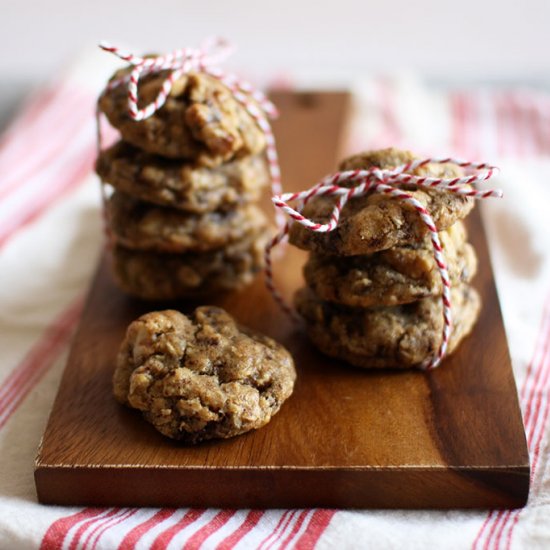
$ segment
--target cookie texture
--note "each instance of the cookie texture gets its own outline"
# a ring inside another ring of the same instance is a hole
[[[146,300],[162,300],[209,297],[210,295],[240,289],[251,283],[263,266],[263,253],[267,239],[267,233],[238,241],[221,248],[200,253],[195,252],[172,254],[134,250],[118,245],[113,248],[113,274],[120,288],[127,293]]]
[[[369,255],[338,257],[311,253],[304,267],[304,277],[309,287],[323,300],[356,307],[390,306],[412,302],[426,297],[440,295],[443,289],[431,242],[428,237],[419,242],[395,247]],[[474,249],[466,240],[466,231],[462,222],[458,222],[447,230],[440,232],[439,237],[443,247],[451,283],[455,285],[464,282],[470,282],[477,270],[477,259]]]
[[[319,350],[332,357],[341,359],[355,366],[367,368],[389,368],[404,369],[422,366],[425,361],[436,353],[441,343],[443,323],[441,297],[431,297],[408,304],[390,307],[363,309],[345,307],[321,300],[311,289],[303,288],[296,293],[295,306],[304,319],[309,337]],[[452,289],[453,327],[447,352],[451,354],[464,337],[471,331],[480,311],[480,297],[474,288],[462,283]]]
[[[127,85],[119,85],[107,90],[99,99],[99,109],[105,114],[112,125],[119,130],[124,140],[146,151],[167,157],[191,159],[204,166],[214,166],[233,159],[262,152],[266,145],[264,134],[243,106],[221,82],[205,74],[201,73],[185,75],[175,81],[164,105],[151,116],[141,121],[135,121],[129,116]],[[142,76],[138,87],[139,109],[155,100],[168,74],[167,70]],[[126,68],[114,74],[111,81],[119,79],[129,74],[130,68]]]
[[[262,427],[270,421],[293,391],[296,374],[292,357],[284,347],[267,337],[236,324],[235,320],[222,309],[211,306],[198,307],[189,317],[173,310],[154,312],[142,316],[130,325],[120,349],[113,378],[114,395],[119,402],[143,412],[143,417],[165,436],[188,443],[193,443],[216,438],[229,438]]]
[[[173,253],[196,251],[200,252],[215,249],[245,238],[252,234],[258,234],[266,230],[268,222],[261,210],[256,205],[244,205],[229,211],[215,211],[199,215],[159,206],[137,200],[130,196],[116,191],[108,200],[107,209],[110,226],[115,241],[128,248]]]
[[[308,230],[296,222],[291,226],[289,239],[291,243],[300,248],[322,254],[341,255],[355,255],[368,254],[420,240],[427,234],[427,229],[416,211],[404,202],[380,193],[369,193],[367,195],[349,200],[343,209],[338,226],[332,232],[318,233]],[[429,211],[439,231],[445,230],[457,221],[464,218],[473,208],[474,202],[472,198],[435,189],[419,188],[404,185],[405,189]],[[418,158],[411,153],[394,149],[386,149],[356,155],[344,160],[340,166],[340,170],[368,169],[373,167],[386,168],[393,168]],[[334,205],[334,198],[322,196],[310,199],[304,210],[304,215],[316,222],[326,223],[329,219]],[[436,165],[428,164],[413,171],[414,175],[453,178],[461,175],[460,169],[453,165]]]
[[[121,141],[101,152],[96,163],[96,170],[101,179],[121,191],[146,201],[160,205],[169,206],[191,212],[202,213],[217,210],[229,210],[240,204],[258,199],[262,190],[269,182],[269,174],[264,156],[252,156],[230,162],[214,168],[208,168],[186,161],[165,159],[142,151]]]

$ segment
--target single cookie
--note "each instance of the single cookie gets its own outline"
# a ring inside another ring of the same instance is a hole
[[[121,246],[115,246],[113,250],[113,268],[115,280],[123,291],[146,300],[168,300],[172,299],[208,297],[213,294],[241,289],[252,282],[257,274],[263,267],[263,254],[268,235],[264,233],[259,235],[254,235],[221,248],[201,253],[193,252],[181,254],[171,254],[132,250]]]
[[[268,226],[267,218],[256,205],[245,205],[226,212],[220,211],[206,213],[202,215],[192,214],[169,208],[152,205],[135,199],[123,193],[115,192],[109,199],[107,207],[109,224],[116,242],[130,249],[177,253],[194,251],[201,252],[216,249],[254,234],[262,233]]]
[[[315,345],[324,353],[359,367],[372,368],[394,368],[403,369],[422,366],[423,362],[437,354],[441,342],[443,325],[441,297],[432,297],[408,304],[383,308],[363,309],[346,307],[323,301],[308,288],[298,290],[295,299],[295,304],[298,311],[305,319],[308,334]],[[452,353],[464,337],[471,331],[480,311],[480,297],[473,288],[465,284],[454,286],[452,294],[453,327],[447,353]]]
[[[399,246],[369,255],[344,257],[320,255],[312,253],[304,267],[304,275],[307,283],[321,299],[355,307],[390,306],[412,302],[425,297],[441,295],[443,288],[432,245],[429,237],[418,243]],[[466,232],[462,222],[458,222],[445,231],[439,233],[439,238],[443,247],[451,283],[455,285],[461,282],[470,282],[477,270],[477,258],[473,248],[466,240]]]
[[[262,190],[269,182],[269,173],[265,159],[262,155],[243,158],[214,168],[206,168],[185,161],[164,159],[158,156],[148,154],[121,141],[101,152],[96,163],[96,171],[103,181],[110,184],[117,189],[149,202],[197,213],[233,209],[236,205],[257,200]]]
[[[419,215],[415,210],[403,201],[381,193],[371,193],[367,195],[349,200],[342,211],[339,223],[333,231],[325,233],[318,233],[307,229],[298,223],[293,223],[290,232],[290,242],[300,248],[323,254],[348,255],[368,254],[420,240],[428,233],[427,229]],[[473,208],[474,202],[472,198],[435,189],[419,188],[412,186],[402,186],[429,211],[439,231],[446,229],[459,220],[464,218]],[[340,170],[366,169],[374,167],[393,168],[418,158],[411,153],[394,149],[380,150],[346,158],[340,165]],[[304,215],[318,222],[327,223],[335,203],[334,197],[323,196],[310,199],[304,210]],[[453,178],[461,175],[461,171],[454,165],[438,165],[428,164],[413,171],[414,175]]]
[[[204,166],[215,166],[232,159],[260,153],[265,149],[266,143],[265,137],[258,125],[243,106],[221,82],[207,75],[201,73],[185,75],[175,81],[164,105],[151,116],[141,121],[135,121],[130,117],[128,107],[128,87],[124,83],[106,91],[99,99],[99,109],[105,114],[112,125],[119,130],[124,140],[148,152],[171,158],[183,158],[192,160]],[[138,87],[139,109],[155,100],[168,74],[165,70],[158,73],[146,75],[141,78]],[[111,81],[116,80],[129,74],[130,69],[126,68],[114,74]]]
[[[262,190],[269,182],[269,173],[265,159],[262,155],[249,157],[224,164],[215,168],[208,168],[184,161],[164,159],[158,156],[148,154],[126,143],[120,141],[111,147],[101,152],[96,163],[96,170],[101,179],[119,190],[149,202],[198,213],[232,209],[236,205],[257,200],[260,196]]]
[[[211,306],[198,307],[189,317],[173,310],[147,313],[130,324],[118,355],[113,381],[114,395],[119,402],[142,411],[145,419],[164,435],[188,443],[193,443],[216,438],[228,438],[265,426],[279,410],[284,401],[292,394],[296,373],[291,355],[285,348],[268,337],[236,324],[235,320],[222,309]]]

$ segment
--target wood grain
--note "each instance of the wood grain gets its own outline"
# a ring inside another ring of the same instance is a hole
[[[468,220],[470,235],[482,263],[475,283],[485,304],[475,331],[439,369],[432,372],[365,372],[324,357],[309,344],[305,335],[285,318],[269,297],[260,277],[250,288],[217,302],[246,324],[267,333],[290,348],[300,373],[294,394],[268,426],[231,440],[186,447],[168,440],[142,420],[140,414],[116,404],[110,389],[115,355],[128,323],[140,314],[167,304],[144,304],[126,297],[112,285],[107,259],[101,261],[36,460],[35,477],[39,501],[64,505],[266,507],[355,507],[420,508],[518,507],[526,502],[529,486],[528,456],[509,355],[482,223],[477,210]],[[347,93],[282,93],[274,97],[282,113],[276,128],[286,189],[305,189],[336,166],[349,100]],[[290,246],[275,268],[279,285],[287,299],[302,284],[301,267],[306,255]],[[185,312],[197,304],[178,304]]]

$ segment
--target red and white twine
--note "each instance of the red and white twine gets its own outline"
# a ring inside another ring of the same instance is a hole
[[[326,177],[311,189],[296,193],[286,193],[272,198],[273,204],[291,218],[266,247],[265,258],[266,283],[274,298],[280,305],[282,309],[294,318],[300,318],[297,314],[285,301],[274,285],[271,252],[274,247],[286,239],[291,224],[295,222],[299,223],[309,230],[322,233],[333,231],[338,225],[341,213],[348,200],[371,193],[383,193],[408,204],[415,209],[429,232],[436,262],[442,280],[443,326],[442,340],[435,357],[427,358],[421,368],[432,369],[438,366],[446,353],[452,327],[451,286],[443,250],[439,239],[438,230],[430,213],[418,200],[399,186],[408,185],[445,190],[447,192],[479,199],[491,197],[502,197],[502,191],[498,190],[479,191],[470,186],[485,181],[492,177],[496,168],[487,164],[466,162],[449,158],[428,158],[413,161],[390,170],[377,168],[338,172]],[[464,177],[448,179],[416,176],[410,173],[416,169],[429,163],[442,164],[449,163],[478,172]],[[312,198],[318,196],[333,196],[337,200],[327,223],[318,223],[305,217],[302,213],[305,204]],[[342,187],[343,182],[356,184],[351,187]],[[297,202],[298,206],[293,209],[288,203]]]
[[[272,193],[274,196],[282,193],[280,170],[274,135],[269,120],[277,117],[278,113],[274,104],[261,92],[248,83],[232,74],[226,73],[215,65],[223,61],[233,52],[234,48],[222,38],[212,38],[205,41],[200,48],[182,48],[164,55],[142,58],[104,42],[99,45],[102,49],[115,55],[133,66],[131,72],[118,79],[111,80],[103,93],[121,85],[126,85],[128,89],[128,111],[131,118],[136,121],[141,121],[151,116],[163,106],[175,82],[184,75],[192,72],[207,74],[225,85],[231,92],[234,98],[242,105],[264,134],[266,142],[266,155],[270,173]],[[139,109],[138,86],[140,78],[148,74],[161,72],[169,71],[156,98],[143,108]],[[101,147],[100,125],[98,120],[98,147]],[[284,217],[279,217],[280,226],[284,225]]]

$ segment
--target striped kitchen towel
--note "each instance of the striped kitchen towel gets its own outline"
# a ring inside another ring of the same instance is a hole
[[[496,163],[503,169],[495,185],[505,190],[506,200],[483,205],[500,295],[522,404],[533,468],[533,486],[528,506],[522,510],[497,512],[467,511],[223,510],[213,509],[68,508],[38,505],[34,491],[33,461],[62,372],[70,340],[102,242],[98,184],[91,172],[95,152],[93,111],[95,95],[113,66],[100,56],[90,55],[52,86],[33,95],[0,140],[0,350],[0,445],[3,467],[0,473],[0,548],[88,549],[235,548],[427,548],[542,548],[550,546],[550,467],[548,457],[550,376],[550,260],[548,215],[550,170],[550,94],[533,90],[501,89],[442,90],[429,87],[411,78],[372,78],[359,82],[355,88],[356,108],[348,142],[349,153],[367,147],[402,146],[430,155],[447,154]]]

